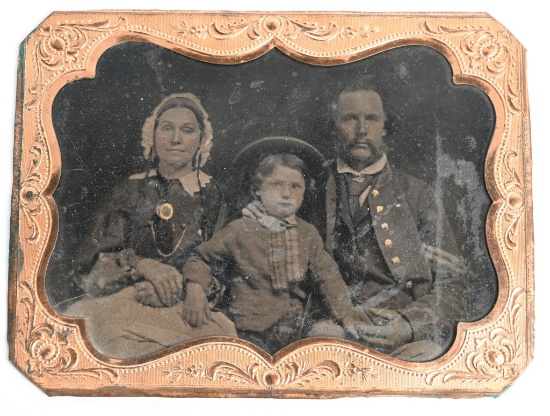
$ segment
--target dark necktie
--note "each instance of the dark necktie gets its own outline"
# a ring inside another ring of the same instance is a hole
[[[346,178],[348,194],[350,213],[353,222],[357,223],[361,216],[361,206],[359,200],[360,197],[367,188],[372,184],[373,180],[373,176],[370,175],[366,176],[362,182],[355,180],[356,176],[349,173]]]

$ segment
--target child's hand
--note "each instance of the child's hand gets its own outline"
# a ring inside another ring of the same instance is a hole
[[[186,288],[186,296],[182,306],[181,317],[192,326],[201,328],[200,327],[205,324],[210,320],[211,314],[210,305],[207,299],[203,288],[200,284],[192,282],[188,282]]]

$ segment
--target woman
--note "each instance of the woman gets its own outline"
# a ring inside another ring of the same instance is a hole
[[[193,248],[208,238],[218,226],[223,225],[223,209],[218,189],[211,182],[211,177],[201,170],[208,159],[212,143],[212,129],[206,112],[196,96],[187,93],[172,95],[163,100],[145,122],[142,132],[142,145],[148,166],[145,172],[136,174],[117,186],[103,205],[89,239],[83,244],[77,259],[77,283],[88,295],[70,307],[64,315],[86,318],[86,331],[96,349],[105,355],[115,358],[135,358],[155,352],[184,341],[201,337],[221,335],[236,336],[233,324],[220,312],[197,311],[193,304],[196,293],[203,292],[202,286],[190,282],[186,283],[180,271]],[[218,287],[213,280],[209,293],[211,301],[217,296]],[[187,321],[196,323],[197,315],[203,318],[202,326],[192,327]]]

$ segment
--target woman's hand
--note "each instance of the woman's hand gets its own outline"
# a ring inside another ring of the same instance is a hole
[[[211,314],[210,305],[207,299],[203,288],[200,284],[192,282],[188,282],[186,286],[186,296],[182,306],[181,317],[193,327],[200,327],[205,324],[210,320]]]
[[[179,302],[182,296],[184,279],[181,273],[179,272],[173,267],[152,259],[142,259],[137,265],[136,270],[141,276],[152,284],[163,306],[170,307]]]
[[[165,306],[160,300],[158,296],[156,291],[153,286],[149,281],[141,281],[134,285],[135,290],[135,294],[134,296],[135,300],[144,305],[156,308],[161,308]]]

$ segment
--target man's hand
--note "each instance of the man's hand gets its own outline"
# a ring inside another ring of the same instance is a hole
[[[366,331],[369,326],[363,322],[359,320],[352,318],[342,318],[342,324],[346,331],[353,336],[357,340],[361,338],[360,334]]]
[[[375,325],[374,321],[368,315],[363,309],[361,306],[356,306],[352,309],[354,309],[354,316],[355,320],[358,320],[365,324],[370,325]]]
[[[210,320],[211,314],[210,305],[207,299],[203,288],[200,284],[192,282],[188,282],[186,286],[186,296],[182,306],[181,317],[193,327],[200,327],[205,324]]]
[[[398,312],[391,310],[374,308],[368,311],[376,325],[364,325],[357,329],[361,339],[375,346],[387,348],[390,351],[403,345],[408,342],[412,341],[413,333],[410,325]]]
[[[142,259],[138,264],[136,268],[137,273],[143,277],[152,284],[163,306],[170,307],[178,303],[181,298],[183,291],[183,285],[184,279],[181,273],[180,273],[173,267],[151,259]]]

